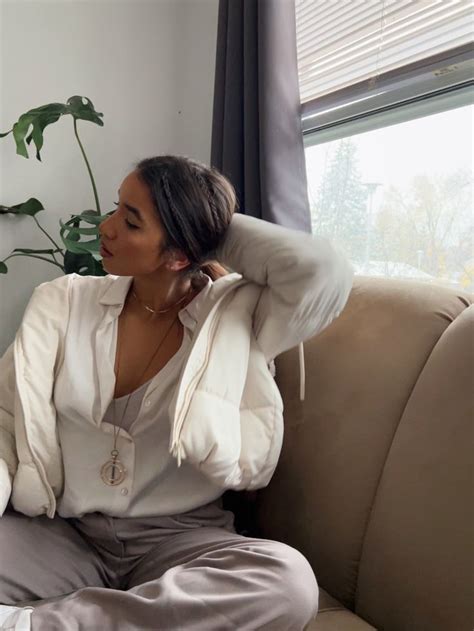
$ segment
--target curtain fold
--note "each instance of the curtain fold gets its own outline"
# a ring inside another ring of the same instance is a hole
[[[297,67],[295,13],[294,0],[220,0],[219,6],[211,155],[211,163],[229,178],[236,190],[241,212],[294,229],[311,232],[311,225],[301,124],[301,111]]]

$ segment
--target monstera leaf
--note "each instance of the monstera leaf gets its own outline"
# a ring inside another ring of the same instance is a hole
[[[29,145],[33,139],[36,149],[36,158],[41,161],[40,151],[43,145],[43,131],[47,125],[54,123],[63,115],[72,115],[75,120],[87,120],[103,127],[104,124],[100,117],[104,117],[102,113],[96,112],[92,103],[87,97],[77,96],[73,96],[68,99],[66,104],[57,103],[53,103],[32,109],[21,115],[11,130],[5,133],[0,133],[0,138],[4,137],[11,133],[13,133],[17,149],[17,154],[29,158],[28,152],[25,143],[25,137],[29,130],[32,124],[33,128],[31,132],[26,138],[26,143]]]
[[[0,205],[0,214],[29,215],[55,248],[43,249],[17,248],[0,263],[0,274],[8,273],[6,262],[11,258],[21,256],[30,257],[53,264],[66,273],[74,272],[84,275],[104,275],[99,249],[100,245],[98,226],[110,213],[102,216],[98,194],[91,168],[78,134],[77,121],[84,120],[103,126],[102,113],[95,111],[92,101],[84,96],[72,96],[65,103],[53,103],[32,109],[21,115],[10,131],[0,134],[0,139],[12,133],[16,144],[17,154],[29,158],[27,147],[33,141],[36,147],[36,158],[41,161],[41,151],[44,141],[43,133],[45,128],[59,120],[61,116],[69,114],[73,117],[74,131],[90,177],[96,204],[96,210],[87,210],[71,216],[65,223],[61,221],[60,235],[66,249],[61,248],[40,224],[35,215],[45,207],[35,198],[30,198],[25,202],[10,206]],[[82,237],[90,235],[92,239],[81,241]],[[89,226],[83,227],[84,222]]]
[[[64,256],[64,262],[65,274],[75,272],[81,275],[92,275],[97,276],[106,275],[107,272],[103,269],[99,253],[100,245],[100,239],[98,228],[101,222],[107,218],[108,214],[103,216],[99,216],[92,210],[87,210],[78,215],[72,215],[70,219],[66,222],[60,221],[61,228],[60,233],[61,238],[66,248],[66,252]],[[86,241],[80,241],[82,235],[90,235],[96,237]],[[80,227],[81,221],[93,227]]]
[[[61,228],[60,233],[61,238],[67,250],[74,253],[80,254],[84,252],[99,255],[100,243],[100,239],[98,229],[99,224],[106,219],[106,215],[99,216],[92,210],[87,210],[78,215],[72,215],[68,221],[64,222],[60,219]],[[96,238],[86,241],[80,241],[81,235],[94,235]],[[93,225],[93,227],[80,227],[80,221]]]
[[[40,211],[45,209],[39,200],[35,198],[29,198],[27,201],[10,207],[6,206],[0,205],[0,215],[4,214],[8,214],[25,215],[33,216]]]

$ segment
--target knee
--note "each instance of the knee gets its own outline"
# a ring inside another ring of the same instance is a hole
[[[319,590],[316,578],[312,568],[307,559],[297,550],[285,544],[280,544],[280,554],[283,553],[284,565],[284,570],[282,574],[281,590],[285,590],[288,599],[291,605],[288,609],[287,616],[288,614],[287,629],[302,629],[317,615],[319,600]]]
[[[270,606],[277,616],[278,628],[290,631],[302,631],[318,612],[319,590],[316,578],[309,562],[298,550],[280,542],[269,542],[272,556],[277,563],[272,578],[271,602]]]

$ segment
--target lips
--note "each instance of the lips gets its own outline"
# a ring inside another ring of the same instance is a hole
[[[112,256],[113,256],[111,252],[107,249],[103,243],[102,241],[101,243],[100,252],[101,256],[107,257]]]

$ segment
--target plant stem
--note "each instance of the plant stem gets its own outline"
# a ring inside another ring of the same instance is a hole
[[[96,204],[97,215],[101,215],[101,211],[100,206],[98,195],[95,183],[89,163],[82,144],[79,138],[77,128],[77,121],[74,117],[74,129],[76,137],[78,142],[88,170],[92,185]]]
[[[57,244],[42,226],[41,226],[36,218],[37,217],[33,215],[33,218],[42,232],[47,236],[50,241],[54,244],[57,249],[61,251],[61,249]]]
[[[24,256],[34,258],[45,261],[52,264],[58,266],[64,273],[65,269],[65,268],[58,263],[50,260],[46,258],[35,255],[22,253],[18,253],[16,254],[12,254],[5,258],[2,262],[4,262],[11,258],[18,256]]]

